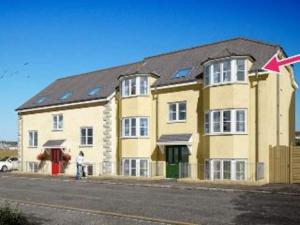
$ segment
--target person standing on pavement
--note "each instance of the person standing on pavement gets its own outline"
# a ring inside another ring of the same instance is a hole
[[[84,153],[81,151],[80,151],[78,156],[76,158],[76,168],[77,166],[76,178],[77,180],[81,178],[82,168],[82,167],[84,160]]]

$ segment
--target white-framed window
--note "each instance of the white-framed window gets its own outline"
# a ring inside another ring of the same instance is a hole
[[[147,117],[128,117],[122,119],[122,136],[125,137],[148,137],[149,133],[149,118]]]
[[[122,88],[122,97],[127,97],[141,95],[148,95],[149,87],[148,81],[148,77],[146,76],[136,76],[138,77],[129,78],[122,80],[121,84]]]
[[[169,121],[172,122],[181,121],[185,121],[187,116],[186,109],[186,102],[175,102],[173,103],[169,103]]]
[[[246,128],[245,112],[245,110],[236,110],[236,131],[239,132],[245,132]]]
[[[204,113],[204,130],[205,134],[245,134],[247,129],[246,130],[247,125],[246,120],[247,110],[245,109],[225,109],[221,110],[212,110]]]
[[[211,159],[205,161],[205,179],[216,180],[245,180],[246,178],[246,164],[247,160],[243,159]]]
[[[212,120],[213,124],[212,129],[213,133],[220,133],[221,131],[221,111],[213,111],[212,114]]]
[[[236,171],[235,177],[236,175],[236,180],[245,180],[245,177],[246,165],[245,161],[239,160],[237,160],[236,163],[236,168],[235,173]]]
[[[230,83],[241,82],[246,82],[246,62],[245,58],[232,58],[234,59],[230,59],[220,60],[209,63],[206,64],[204,70],[204,86],[215,85]]]
[[[38,131],[34,130],[30,131],[29,132],[29,147],[37,147],[38,145]]]
[[[61,114],[56,114],[58,115],[53,115],[53,129],[54,131],[63,130],[63,115]]]
[[[91,127],[82,127],[80,131],[80,142],[82,146],[94,145],[93,144],[93,128]]]
[[[122,163],[122,175],[127,176],[149,176],[149,160],[144,158],[123,158]]]
[[[206,134],[210,133],[210,113],[208,112],[205,113],[204,124],[204,130]]]
[[[237,81],[245,81],[245,60],[239,59],[237,61],[236,59],[236,63],[237,77]]]
[[[28,162],[28,167],[29,171],[27,172],[36,173],[38,172],[38,163],[36,162]]]

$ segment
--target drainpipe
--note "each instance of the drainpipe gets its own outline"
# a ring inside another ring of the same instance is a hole
[[[156,101],[156,114],[155,112],[156,120],[156,128],[155,130],[156,132],[155,137],[156,135],[155,146],[156,148],[156,144],[158,139],[159,126],[158,128],[159,125],[158,120],[159,115],[159,111],[158,107],[159,109],[158,99],[157,88],[155,85],[155,90],[154,90],[155,95],[154,96],[156,95],[155,99]],[[159,172],[159,148],[156,154],[156,176],[158,176],[159,175],[158,170]]]
[[[256,80],[257,82],[255,90],[255,125],[256,123],[255,130],[256,135],[255,142],[255,179],[257,182],[258,178],[258,171],[257,167],[259,160],[259,77],[258,72],[256,72]]]
[[[276,74],[276,145],[277,149],[279,148],[280,144],[280,85],[279,74]]]

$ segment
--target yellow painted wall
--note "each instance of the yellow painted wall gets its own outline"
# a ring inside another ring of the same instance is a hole
[[[72,156],[71,163],[65,173],[75,173],[75,160],[80,150],[83,151],[85,155],[85,163],[97,164],[98,174],[100,171],[100,163],[102,162],[103,154],[103,119],[103,105],[86,106],[79,108],[64,108],[59,110],[55,110],[33,113],[35,114],[26,114],[22,115],[22,122],[23,126],[22,133],[22,154],[24,162],[33,161],[39,162],[36,157],[40,153],[44,151],[43,145],[47,140],[65,139],[64,147],[66,146],[65,152],[70,154]],[[85,147],[80,145],[80,127],[93,127],[94,136],[93,141],[93,147]],[[63,131],[53,131],[53,121],[52,116],[55,114],[63,114],[64,118],[63,125]],[[38,148],[33,148],[29,147],[29,130],[38,130]],[[49,172],[51,172],[51,163],[47,161]]]

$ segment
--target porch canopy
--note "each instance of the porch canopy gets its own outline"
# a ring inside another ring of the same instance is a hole
[[[60,148],[64,148],[63,143],[66,141],[64,140],[48,140],[43,146],[43,147],[49,149],[58,148],[62,149]]]
[[[164,148],[164,146],[179,145],[183,145],[187,146],[190,154],[191,154],[192,150],[192,134],[188,133],[185,133],[181,134],[175,134],[161,135],[157,142],[157,144],[162,152]]]

